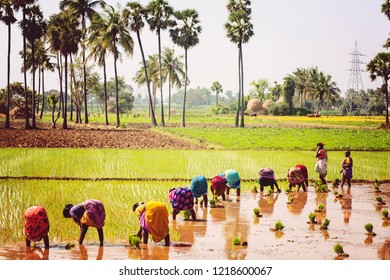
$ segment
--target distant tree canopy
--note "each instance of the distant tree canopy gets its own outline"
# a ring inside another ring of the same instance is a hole
[[[132,87],[128,84],[126,84],[124,77],[120,76],[122,77],[118,77],[118,95],[119,111],[121,114],[124,113],[128,113],[133,109],[134,97],[134,91]],[[109,97],[113,97],[115,96],[115,80],[112,78],[108,83],[107,85],[108,89],[108,95]],[[112,98],[110,98],[109,102],[109,106],[111,106],[115,109],[115,100]]]
[[[211,93],[207,88],[201,88],[199,87],[195,89],[188,89],[187,93],[186,102],[189,108],[198,107],[196,106],[205,105],[210,105],[214,103],[214,98]],[[183,102],[184,90],[179,90],[177,93],[173,94],[172,99],[173,103],[180,104]]]
[[[23,108],[25,107],[24,88],[23,84],[20,82],[10,83],[10,94],[11,98],[10,103],[10,108],[18,107]],[[7,87],[6,87],[0,90],[0,112],[1,114],[5,114],[5,110],[7,94]],[[28,88],[28,97],[29,101],[28,104],[31,104],[32,91]]]

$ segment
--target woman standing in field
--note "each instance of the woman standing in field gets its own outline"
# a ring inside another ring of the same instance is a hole
[[[39,241],[43,239],[44,243],[45,249],[49,249],[49,239],[48,234],[50,227],[48,218],[47,213],[44,207],[40,206],[32,206],[26,210],[24,215],[25,221],[24,231],[26,239],[26,246],[29,247],[31,246],[31,242],[35,242]]]
[[[90,226],[96,228],[99,236],[100,246],[103,246],[104,239],[103,230],[104,222],[106,216],[104,206],[99,200],[91,199],[83,202],[74,206],[71,204],[67,204],[63,210],[63,216],[66,218],[72,218],[76,224],[80,226],[80,231],[79,244],[81,245]]]
[[[164,239],[165,243],[165,246],[169,246],[170,241],[169,232],[169,227],[168,212],[167,207],[163,203],[156,201],[150,201],[145,204],[144,202],[137,203],[133,205],[133,210],[139,219],[140,229],[137,235],[142,240],[144,244],[148,244],[148,239],[149,233],[152,237],[153,241],[157,243]]]
[[[318,174],[319,172],[319,177],[321,181],[322,184],[326,184],[325,176],[327,175],[327,161],[328,157],[327,156],[327,152],[324,148],[324,144],[320,142],[321,143],[317,143],[317,147],[316,154],[317,161],[315,166],[315,170]]]
[[[176,217],[180,212],[181,211],[190,211],[192,219],[194,222],[196,219],[196,214],[193,208],[194,206],[194,199],[192,193],[190,189],[186,187],[181,187],[183,188],[173,188],[169,190],[168,199],[171,204],[173,209],[172,214],[172,219],[176,221]]]
[[[351,157],[350,156],[350,152],[348,149],[345,153],[345,158],[342,164],[342,168],[341,170],[342,176],[342,180],[341,187],[343,187],[344,183],[347,182],[349,189],[351,186],[351,181],[353,173],[352,171],[353,165],[353,161]]]

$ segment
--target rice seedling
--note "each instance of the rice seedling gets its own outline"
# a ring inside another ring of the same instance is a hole
[[[260,217],[261,215],[260,216],[260,212],[259,208],[254,208],[253,210],[254,214],[256,217]]]
[[[185,222],[186,221],[190,220],[191,214],[192,213],[188,210],[187,210],[183,212],[184,218]]]
[[[389,219],[389,211],[387,209],[383,209],[381,213],[383,218],[387,220]]]
[[[322,212],[325,208],[325,205],[324,204],[320,204],[316,207],[318,208],[314,211],[318,212]]]
[[[318,223],[317,222],[316,219],[316,215],[312,212],[310,212],[308,216],[309,220],[309,223],[314,224]]]
[[[375,233],[373,231],[373,227],[372,223],[367,223],[365,226],[365,228],[367,232],[368,235],[375,235]]]
[[[140,249],[140,244],[141,240],[139,236],[131,235],[129,237],[129,243],[132,248],[135,248]]]
[[[386,204],[383,200],[381,196],[378,196],[376,197],[377,205],[385,205]]]
[[[328,229],[329,223],[330,225],[330,220],[327,218],[326,217],[322,224],[320,228],[324,230]]]
[[[294,197],[288,197],[287,205],[288,204],[292,204],[294,201]]]
[[[330,190],[329,189],[327,184],[321,184],[319,185],[315,188],[315,191],[318,193],[326,193]]]
[[[333,181],[332,186],[334,187],[338,187],[340,183],[340,179],[337,178]]]
[[[212,199],[208,202],[210,202],[210,206],[213,208],[215,208],[216,204],[216,200],[214,199]]]
[[[241,245],[241,239],[237,237],[234,237],[232,240],[232,244],[235,245]]]
[[[67,250],[71,250],[70,249],[75,247],[75,243],[69,242],[65,245],[65,249]]]
[[[349,255],[345,253],[342,245],[338,243],[334,245],[333,249],[336,254],[341,257],[348,257]]]
[[[284,226],[282,222],[281,221],[277,221],[275,224],[274,230],[275,229],[277,231],[282,231],[284,228]]]

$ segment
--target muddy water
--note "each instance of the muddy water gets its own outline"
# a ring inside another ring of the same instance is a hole
[[[272,260],[335,259],[336,255],[332,247],[337,243],[341,244],[351,260],[390,260],[390,221],[382,219],[381,211],[390,205],[390,185],[381,186],[381,193],[375,193],[371,185],[356,185],[350,190],[337,188],[338,192],[343,194],[343,198],[336,198],[333,192],[316,194],[311,186],[308,193],[298,192],[276,194],[265,196],[258,194],[244,193],[238,200],[234,192],[230,194],[229,201],[220,201],[215,209],[210,207],[206,209],[196,206],[196,210],[198,221],[184,221],[182,215],[178,216],[176,221],[170,221],[172,242],[174,246],[165,247],[151,242],[140,249],[133,249],[126,246],[126,240],[120,240],[112,244],[107,244],[102,248],[96,243],[87,243],[82,246],[77,245],[69,250],[64,249],[64,245],[53,241],[49,250],[38,248],[26,249],[24,243],[8,244],[0,249],[0,259],[6,260],[37,259],[63,260],[76,259],[88,260],[105,259],[110,260],[121,259],[150,260],[187,259],[212,260],[216,259],[243,260],[267,259]],[[364,225],[372,222],[376,236],[368,237]],[[238,237],[243,241],[249,242],[247,246],[232,245],[233,237]],[[285,229],[276,232],[271,230],[277,221],[281,221]],[[309,224],[308,216],[310,212],[316,213],[317,224]],[[321,230],[320,226],[326,217],[331,221],[327,230]],[[379,195],[388,205],[378,206],[375,198]],[[252,210],[256,207],[260,209],[261,217],[254,217]],[[321,203],[326,207],[320,212],[315,211]],[[293,197],[293,203],[288,204],[288,197]]]

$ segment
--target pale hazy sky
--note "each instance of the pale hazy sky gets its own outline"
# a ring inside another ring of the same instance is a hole
[[[282,83],[285,76],[292,73],[299,67],[306,68],[316,66],[322,71],[331,75],[344,93],[349,81],[352,56],[350,55],[357,40],[359,51],[365,55],[360,59],[367,64],[378,52],[385,51],[382,46],[389,35],[390,23],[381,11],[382,0],[252,0],[252,20],[255,34],[244,47],[244,57],[245,91],[250,90],[250,82],[261,78],[268,79],[270,86],[275,81]],[[177,10],[191,8],[198,11],[203,30],[200,36],[200,43],[188,51],[190,88],[198,86],[210,88],[214,81],[219,81],[225,91],[229,89],[238,92],[237,47],[227,39],[224,27],[228,14],[226,8],[227,0],[169,0],[170,5]],[[118,69],[118,74],[123,77],[139,92],[144,93],[145,89],[138,89],[132,80],[140,66],[141,58],[135,34],[132,34],[135,45],[134,55],[130,57],[123,56],[123,60]],[[20,69],[22,61],[18,54],[22,47],[21,31],[13,24],[11,81],[23,81]],[[0,48],[1,59],[0,78],[0,88],[6,87],[7,30],[5,25],[1,23],[0,32],[2,38]],[[146,55],[157,53],[157,37],[146,27],[141,35]],[[59,11],[59,0],[39,0],[46,18]],[[167,32],[163,30],[162,47],[174,47],[177,54],[184,54],[183,50],[172,43]],[[57,74],[47,75],[45,89],[58,88]],[[362,76],[365,89],[377,87],[381,82],[371,82],[366,71]],[[117,7],[117,2],[123,8],[128,0],[106,0],[108,4]],[[109,77],[113,77],[113,62],[109,59],[108,70]],[[140,4],[147,4],[150,0],[140,0]],[[361,68],[365,70],[364,63]]]

